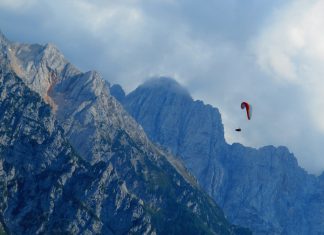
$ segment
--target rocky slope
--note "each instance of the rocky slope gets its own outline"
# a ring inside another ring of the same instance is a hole
[[[43,46],[12,43],[0,35],[1,91],[0,110],[6,110],[0,114],[0,121],[4,129],[0,134],[1,146],[0,158],[1,162],[1,203],[0,220],[7,232],[15,234],[59,233],[82,234],[134,234],[225,234],[244,233],[249,231],[229,225],[217,205],[204,193],[198,187],[194,179],[179,162],[170,155],[164,153],[149,141],[141,127],[133,120],[114,97],[110,95],[107,83],[95,72],[82,73],[67,61],[61,53],[51,44]]]
[[[230,222],[247,226],[256,234],[322,234],[324,230],[324,199],[323,180],[307,173],[298,166],[296,159],[285,147],[277,148],[270,146],[259,149],[248,148],[238,144],[228,145],[224,139],[224,131],[219,111],[215,108],[200,101],[194,101],[186,90],[173,80],[168,78],[158,78],[145,83],[126,96],[115,96],[123,102],[126,109],[142,126],[152,140],[158,144],[170,150],[174,155],[178,156],[196,177],[203,187],[223,209]]]
[[[120,181],[112,165],[107,163],[99,163],[92,166],[80,159],[64,136],[63,130],[57,124],[51,112],[50,107],[43,102],[40,97],[25,86],[20,79],[11,74],[2,74],[0,76],[0,183],[1,187],[0,194],[1,202],[0,207],[1,221],[8,234],[54,234],[93,234],[97,233],[110,234],[121,234],[129,232],[154,233],[154,229],[151,227],[150,216],[145,212],[144,203],[128,192],[124,182]]]

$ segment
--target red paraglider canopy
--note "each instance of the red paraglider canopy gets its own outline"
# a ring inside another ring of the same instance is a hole
[[[252,108],[250,104],[246,102],[242,102],[241,105],[241,109],[246,109],[247,116],[248,120],[250,120],[252,115]]]

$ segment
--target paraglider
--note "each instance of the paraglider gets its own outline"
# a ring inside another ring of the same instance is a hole
[[[252,106],[248,103],[244,101],[241,103],[241,109],[246,109],[246,113],[248,121],[249,120],[251,120],[252,112]],[[236,128],[238,129],[234,129],[236,130],[234,131],[241,132],[241,128]]]
[[[250,120],[252,115],[252,106],[248,103],[246,102],[242,102],[241,105],[241,109],[246,109],[247,116],[248,120]]]

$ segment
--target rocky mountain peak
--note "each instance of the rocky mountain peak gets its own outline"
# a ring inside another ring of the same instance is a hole
[[[43,48],[42,56],[42,60],[47,63],[48,67],[55,71],[61,71],[66,64],[68,63],[64,56],[61,52],[55,45],[51,43],[47,43]]]
[[[139,85],[138,89],[144,89],[153,90],[154,92],[159,91],[168,94],[172,93],[185,96],[189,98],[190,96],[189,92],[174,79],[169,77],[155,77],[148,80],[140,86]]]
[[[5,50],[5,54],[7,55],[10,66],[17,75],[22,78],[28,87],[40,94],[42,96],[46,103],[50,104],[54,110],[57,108],[51,97],[52,90],[58,82],[68,76],[74,76],[81,73],[80,71],[68,62],[60,51],[52,44],[41,45],[39,44],[32,44],[10,43]]]
[[[198,180],[201,177],[205,177],[205,171],[208,166],[211,159],[215,157],[215,153],[225,145],[224,130],[221,119],[221,115],[217,109],[200,101],[194,101],[189,95],[187,90],[183,88],[175,80],[163,77],[148,81],[127,95],[123,103],[127,111],[141,124],[151,140],[168,149],[175,155],[179,157],[186,162],[187,168],[191,170]]]

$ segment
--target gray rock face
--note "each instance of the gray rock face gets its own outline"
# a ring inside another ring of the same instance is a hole
[[[14,72],[23,79],[26,85],[39,94],[51,107],[56,117],[60,122],[64,129],[72,145],[85,160],[94,163],[103,160],[107,160],[112,154],[110,147],[112,141],[120,129],[125,131],[135,140],[145,143],[148,141],[144,132],[138,124],[125,112],[120,104],[111,96],[107,87],[108,83],[104,81],[98,73],[94,71],[83,73],[76,69],[75,67],[65,60],[64,56],[52,44],[46,44],[45,46],[37,45],[20,44],[8,43],[7,48],[10,65]],[[107,144],[102,143],[103,139],[108,140]]]
[[[1,60],[1,91],[0,110],[6,110],[0,114],[0,122],[5,129],[0,134],[0,177],[1,189],[0,221],[8,233],[19,234],[59,233],[82,234],[233,234],[244,230],[230,225],[219,208],[196,184],[194,179],[177,160],[170,155],[164,153],[149,141],[140,125],[136,123],[110,93],[106,82],[95,72],[82,73],[66,61],[60,52],[51,45],[46,46],[13,44],[7,41],[2,45]]]
[[[200,184],[215,200],[223,209],[228,219],[233,223],[249,227],[256,234],[322,234],[324,230],[324,208],[323,177],[317,177],[308,174],[298,166],[296,159],[285,147],[277,148],[270,146],[259,149],[248,148],[238,144],[228,145],[224,139],[224,132],[219,111],[209,105],[205,105],[200,101],[193,101],[189,94],[174,81],[169,79],[161,78],[146,83],[140,86],[134,91],[127,95],[123,102],[126,109],[143,127],[147,134],[153,141],[166,148],[181,159],[187,167],[197,178]]]
[[[39,96],[27,88],[20,79],[9,73],[0,76],[0,194],[0,217],[6,231],[10,234],[117,234],[130,233],[135,230],[144,233],[154,233],[150,224],[150,216],[146,214],[143,203],[133,195],[128,192],[120,181],[112,165],[102,163],[91,166],[80,159],[64,136],[63,129],[58,126],[49,106],[44,103]]]
[[[120,85],[116,84],[114,84],[114,85],[110,87],[110,91],[111,95],[115,97],[120,103],[122,103],[125,97],[126,96],[124,91]]]
[[[215,109],[210,106],[206,106],[200,101],[193,101],[188,92],[173,80],[166,78],[158,78],[160,79],[150,81],[141,86],[126,97],[124,104],[126,109],[144,128],[153,141],[161,145],[171,149],[173,154],[177,156],[181,156],[189,170],[200,180],[204,175],[206,170],[209,166],[209,162],[214,153],[225,145],[223,126],[222,126],[220,114],[217,109]]]

